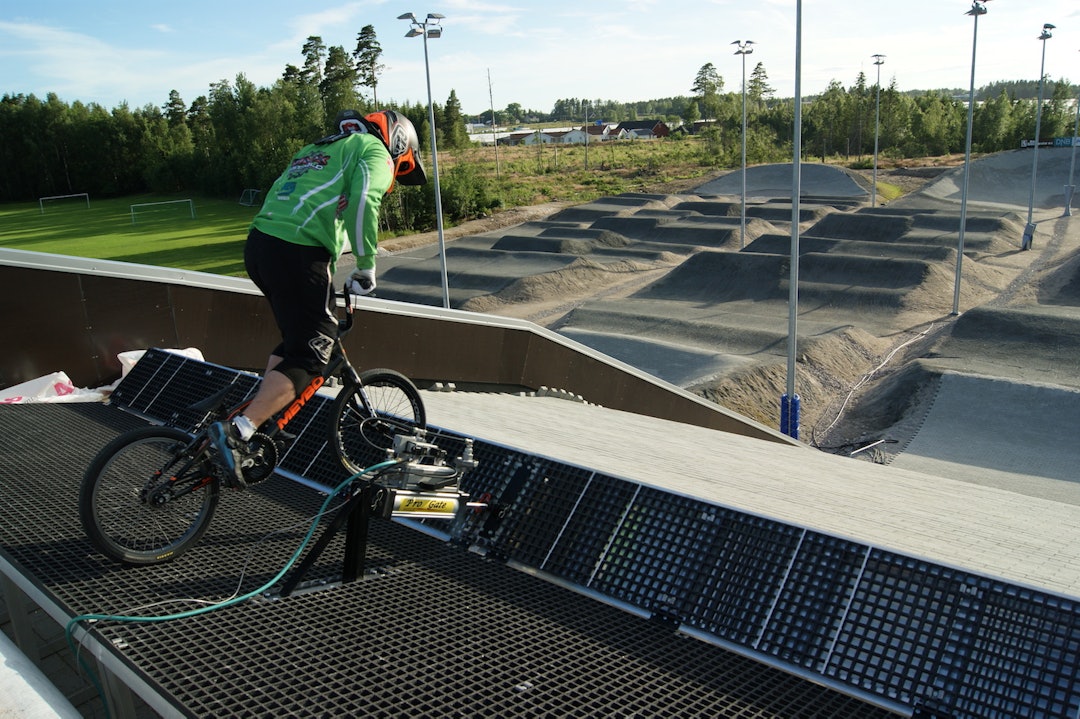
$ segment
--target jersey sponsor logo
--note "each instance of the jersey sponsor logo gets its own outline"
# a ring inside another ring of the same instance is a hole
[[[308,172],[314,170],[316,171],[324,169],[330,161],[330,156],[320,150],[316,150],[311,153],[293,160],[288,170],[288,177],[294,179],[302,176]]]
[[[277,198],[283,201],[288,200],[297,187],[296,182],[290,181],[282,184],[277,192]]]

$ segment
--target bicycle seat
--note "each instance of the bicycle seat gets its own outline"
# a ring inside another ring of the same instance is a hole
[[[225,398],[233,388],[230,384],[217,392],[189,406],[187,409],[201,413],[208,413],[218,409],[223,403]]]

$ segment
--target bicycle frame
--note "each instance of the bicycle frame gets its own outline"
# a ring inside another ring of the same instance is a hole
[[[362,384],[360,375],[349,361],[341,340],[351,331],[353,323],[353,309],[350,295],[346,289],[335,297],[345,298],[346,317],[338,322],[338,330],[333,342],[330,361],[319,375],[314,376],[309,382],[285,408],[278,412],[259,428],[260,435],[279,445],[278,437],[302,409],[331,378],[340,376],[346,392]],[[230,388],[225,388],[218,393],[207,398],[195,406],[203,412],[203,417],[197,424],[189,449],[193,450],[183,468],[187,469],[200,459],[209,446],[205,433],[206,427],[221,417],[221,404]],[[223,413],[225,418],[232,418],[242,413],[249,403],[249,398]],[[359,392],[359,397],[366,412],[372,413],[371,405],[365,393]],[[196,491],[206,484],[200,482],[186,491]]]
[[[285,428],[290,422],[327,382],[331,378],[340,375],[344,383],[352,385],[360,385],[360,378],[354,367],[349,362],[342,343],[342,338],[348,334],[353,325],[353,309],[350,295],[347,290],[341,296],[345,298],[346,320],[339,320],[337,336],[334,338],[330,361],[320,375],[314,377],[286,408],[272,417],[270,425],[265,433],[272,438]],[[361,394],[366,410],[370,410],[366,397]],[[239,412],[245,404],[233,412]]]
[[[286,447],[297,438],[285,429],[331,378],[340,378],[342,387],[329,408],[328,441],[351,478],[340,489],[358,497],[367,491],[367,502],[350,500],[348,517],[363,503],[365,515],[448,518],[456,514],[466,496],[457,490],[457,480],[475,464],[469,438],[462,456],[448,462],[445,450],[426,440],[426,416],[418,390],[407,377],[390,369],[372,368],[360,373],[349,361],[341,340],[353,326],[351,299],[345,291],[347,317],[339,320],[327,365],[303,387],[294,399],[262,425],[244,444],[242,469],[246,486],[261,482],[274,473]],[[214,453],[208,431],[212,423],[227,420],[244,411],[250,400],[231,406],[226,399],[240,388],[231,383],[185,409],[185,419],[170,426],[138,428],[113,440],[94,458],[80,482],[79,515],[92,543],[108,557],[136,564],[153,564],[173,558],[198,542],[213,516],[224,472]],[[369,462],[373,452],[394,460],[377,463],[379,472],[360,482],[374,465]],[[185,499],[175,508],[170,503],[206,490],[199,500]]]

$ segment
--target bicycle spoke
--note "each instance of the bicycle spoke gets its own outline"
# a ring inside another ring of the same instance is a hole
[[[390,370],[369,370],[361,374],[361,385],[347,387],[338,395],[332,412],[331,443],[337,450],[343,464],[349,471],[356,472],[385,457],[385,450],[392,447],[395,435],[411,433],[415,428],[425,428],[426,419],[423,404],[418,391],[405,376]]]
[[[191,462],[185,452],[186,436],[181,431],[164,428],[148,428],[123,435],[103,450],[89,467],[80,492],[80,515],[89,537],[98,549],[110,557],[131,563],[153,563],[174,557],[195,542],[206,529],[217,500],[217,485],[206,476],[205,461]],[[172,470],[187,467],[181,477],[171,478]]]

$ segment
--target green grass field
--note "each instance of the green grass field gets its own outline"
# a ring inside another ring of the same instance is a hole
[[[96,199],[91,195],[89,208],[82,197],[45,202],[44,214],[37,203],[0,204],[0,247],[194,270],[223,275],[244,276],[243,248],[248,226],[259,208],[241,206],[238,202],[189,196],[142,195],[113,199]],[[189,199],[194,203],[195,219],[187,202],[136,208],[135,223],[132,222],[131,205]]]

